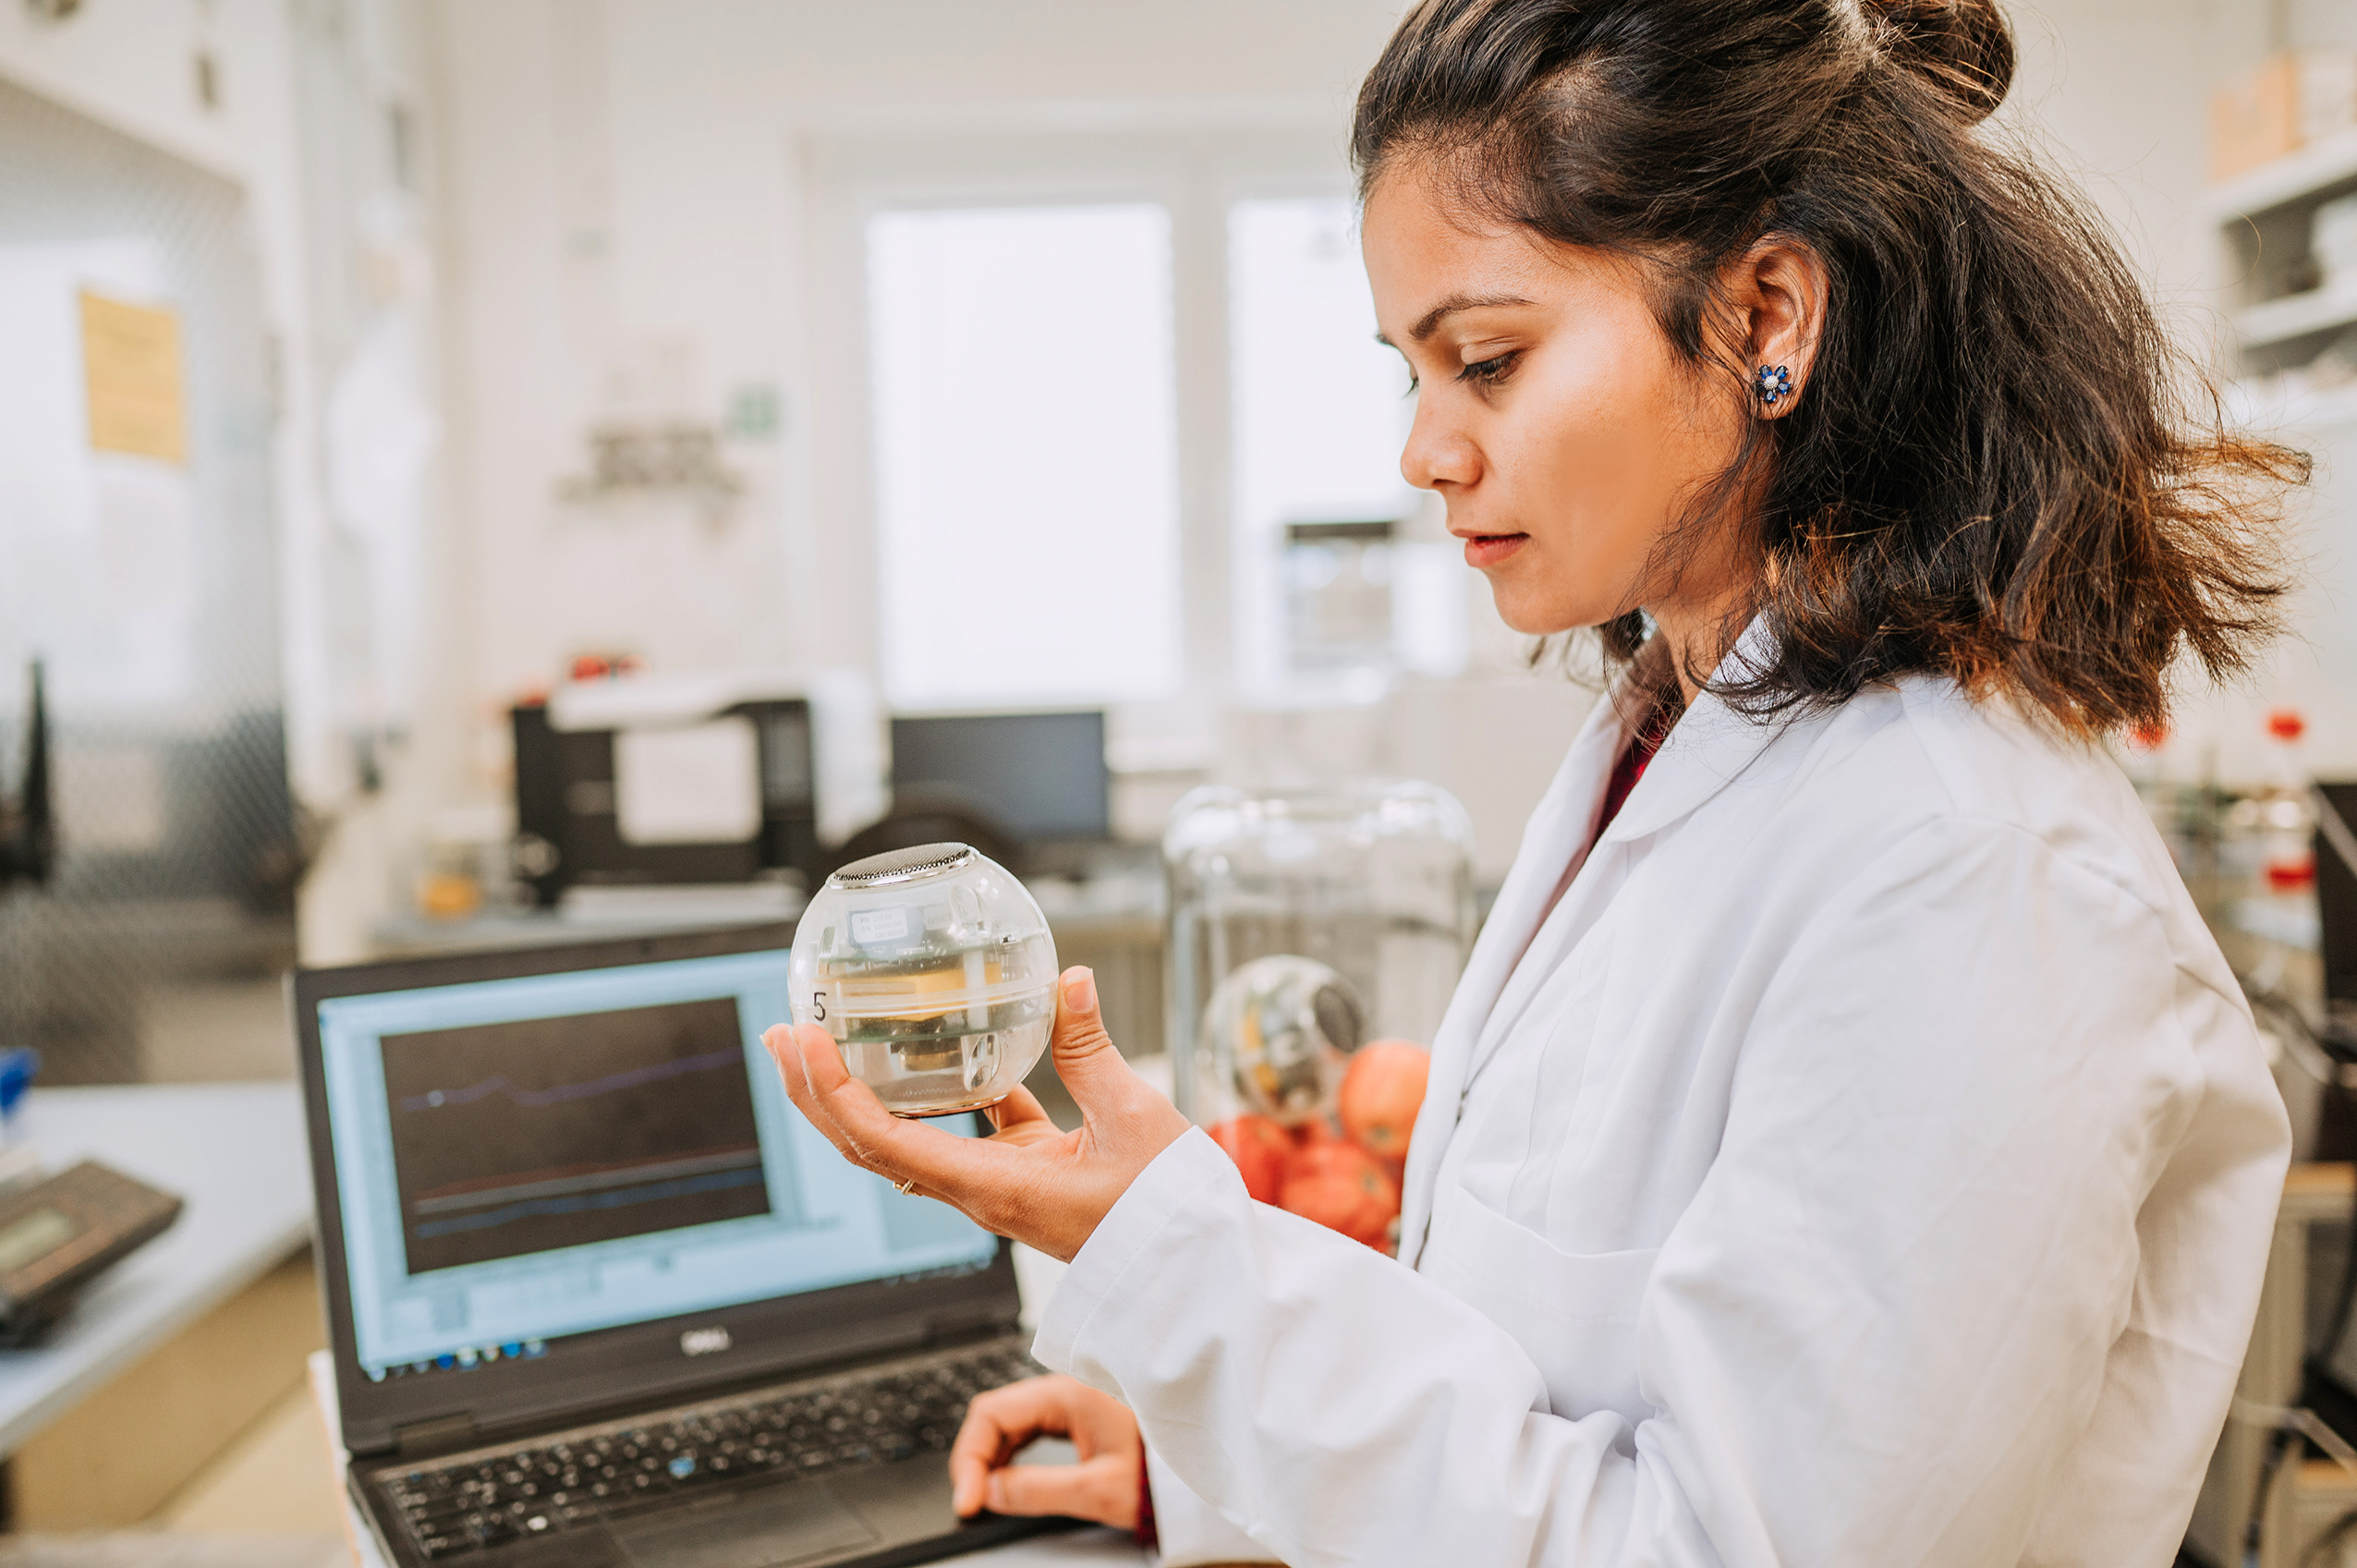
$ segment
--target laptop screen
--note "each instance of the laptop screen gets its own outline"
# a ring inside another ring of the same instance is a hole
[[[906,1196],[846,1162],[786,1101],[759,1033],[789,1015],[786,952],[778,949],[322,998],[317,1016],[357,1359],[371,1380],[452,1376],[504,1360],[538,1358],[561,1338],[860,1282],[894,1282],[985,1271],[999,1242],[942,1203]],[[974,1117],[935,1124],[971,1135]]]

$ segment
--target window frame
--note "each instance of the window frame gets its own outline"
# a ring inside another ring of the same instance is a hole
[[[1112,748],[1160,765],[1189,756],[1209,760],[1221,711],[1244,694],[1237,641],[1228,213],[1239,200],[1349,196],[1352,188],[1340,130],[1328,114],[1288,107],[1257,120],[1181,108],[1160,123],[1092,124],[1086,111],[969,134],[853,130],[807,135],[797,150],[807,199],[803,215],[811,378],[804,450],[811,454],[807,524],[788,550],[797,574],[825,591],[793,595],[812,623],[800,642],[881,676],[877,625],[880,558],[865,239],[869,216],[885,210],[1155,201],[1170,213],[1178,487],[1180,686],[1168,699],[1108,703]]]

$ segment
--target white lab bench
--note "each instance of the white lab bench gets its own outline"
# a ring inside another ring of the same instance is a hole
[[[145,1355],[308,1244],[312,1230],[312,1206],[303,1118],[298,1088],[291,1083],[34,1088],[10,1135],[34,1143],[51,1172],[89,1157],[183,1197],[185,1208],[172,1228],[95,1281],[40,1345],[0,1352],[0,1453],[10,1452]]]

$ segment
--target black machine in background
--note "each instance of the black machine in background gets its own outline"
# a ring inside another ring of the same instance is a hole
[[[2357,1027],[2357,782],[2319,784],[2316,787],[2318,823],[2314,850],[2324,996],[2329,1015]]]
[[[43,664],[36,659],[30,666],[30,692],[22,783],[14,798],[0,799],[0,889],[13,882],[47,883],[55,865],[55,838],[52,808],[48,721]]]
[[[616,727],[558,728],[544,703],[517,706],[512,712],[517,831],[516,869],[542,906],[552,906],[573,886],[718,884],[752,881],[766,872],[794,871],[808,881],[821,874],[812,712],[808,699],[759,699],[732,703],[710,716],[749,722],[757,735],[759,808],[759,830],[743,839],[687,843],[632,844],[625,833],[617,808]]]
[[[11,1188],[0,1197],[0,1346],[18,1347],[33,1342],[70,1307],[79,1291],[100,1274],[168,1229],[181,1213],[183,1200],[94,1161],[83,1161],[55,1174]]]

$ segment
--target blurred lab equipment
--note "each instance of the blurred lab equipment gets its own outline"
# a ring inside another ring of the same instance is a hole
[[[1272,954],[1244,963],[1221,981],[1207,1005],[1196,1054],[1197,1081],[1192,1099],[1205,1121],[1216,1124],[1243,1113],[1263,1116],[1285,1127],[1298,1127],[1332,1113],[1347,1057],[1365,1039],[1365,1006],[1352,984],[1329,966],[1293,954]]]
[[[516,873],[543,906],[555,906],[572,890],[714,885],[779,877],[806,886],[823,873],[823,849],[882,812],[880,718],[866,677],[847,670],[813,673],[752,670],[679,676],[641,675],[567,682],[542,701],[515,707]]]
[[[43,664],[36,659],[30,666],[30,690],[21,784],[13,799],[0,799],[0,889],[15,881],[46,883],[53,872],[55,857],[55,826],[52,813],[49,733]]]
[[[1293,522],[1285,527],[1283,564],[1289,663],[1299,673],[1335,673],[1356,669],[1388,672],[1392,662],[1394,521],[1385,519]]]
[[[888,1110],[909,1118],[942,1115],[994,1104],[1020,1084],[1046,1049],[1055,1013],[1056,953],[1045,917],[1024,885],[1003,868],[964,844],[941,843],[878,855],[843,867],[829,877],[797,923],[790,967],[796,1022],[822,1026],[838,1043],[847,1069],[871,1088]]]
[[[2323,985],[2328,1027],[2351,1043],[2351,1056],[2357,1056],[2357,781],[2318,783],[2313,798],[2317,822],[2314,858]]]
[[[35,1343],[71,1306],[87,1284],[172,1226],[183,1209],[182,1199],[94,1161],[83,1160],[61,1172],[0,1191],[0,1347],[19,1348]]]
[[[1023,846],[1023,853],[1078,850],[1107,841],[1111,833],[1111,775],[1106,758],[1104,712],[1100,710],[897,716],[891,722],[893,813],[947,809],[976,817]]]
[[[1218,1118],[1220,1107],[1201,1102],[1203,1020],[1214,991],[1230,975],[1253,960],[1282,954],[1325,965],[1347,981],[1364,1009],[1360,1038],[1384,1036],[1428,1045],[1442,1017],[1476,932],[1472,830],[1462,806],[1442,789],[1416,780],[1366,778],[1330,784],[1256,791],[1214,784],[1190,792],[1174,808],[1162,845],[1170,893],[1166,956],[1166,1031],[1180,1108],[1199,1123]]]
[[[2267,748],[2263,778],[2258,787],[2226,809],[2221,828],[2220,873],[2234,893],[2229,914],[2235,924],[2268,944],[2272,957],[2262,960],[2256,978],[2268,989],[2278,983],[2281,951],[2315,948],[2316,802],[2300,748],[2306,725],[2298,710],[2278,707],[2266,713]]]

